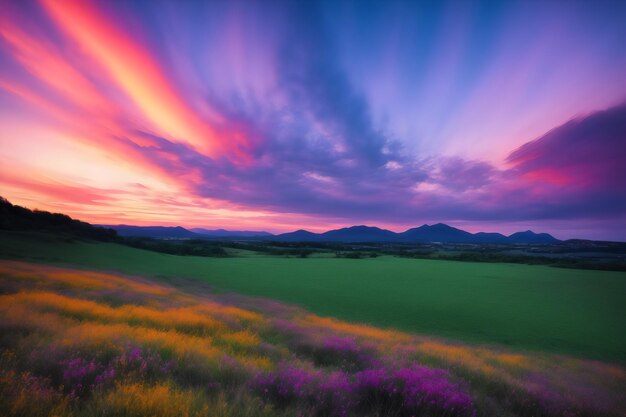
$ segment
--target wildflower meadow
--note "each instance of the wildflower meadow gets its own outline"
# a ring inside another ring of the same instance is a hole
[[[323,417],[372,416],[459,416],[621,416],[625,409],[626,372],[621,365],[534,352],[514,352],[491,346],[465,344],[317,316],[299,308],[270,300],[215,293],[211,290],[139,277],[3,260],[0,271],[0,414],[16,416],[310,416]]]

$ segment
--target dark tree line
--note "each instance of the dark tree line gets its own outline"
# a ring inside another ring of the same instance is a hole
[[[4,198],[0,196],[0,230],[46,232],[102,241],[111,241],[117,239],[117,233],[112,229],[94,226],[88,223],[73,219],[66,215],[58,213],[51,213],[46,211],[32,210],[12,204]]]
[[[141,249],[174,255],[185,256],[223,257],[227,257],[229,255],[220,244],[210,241],[197,239],[187,240],[168,240],[151,238],[137,237],[126,237],[121,239],[120,243],[133,247]]]

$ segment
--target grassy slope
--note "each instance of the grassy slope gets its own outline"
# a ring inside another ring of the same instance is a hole
[[[183,276],[202,279],[220,289],[273,298],[301,305],[319,314],[468,341],[504,344],[508,346],[574,354],[623,362],[626,349],[626,335],[621,321],[625,315],[626,274],[619,272],[591,271],[508,264],[489,264],[403,259],[386,257],[362,260],[277,258],[273,257],[209,258],[180,257],[149,252],[112,244],[48,242],[3,233],[0,237],[0,256],[20,257],[88,266],[102,269],[166,277]]]
[[[624,415],[626,370],[620,366],[542,353],[524,355],[506,350],[440,342],[436,339],[324,318],[296,308],[286,308],[273,301],[212,293],[192,279],[181,280],[177,289],[147,277],[129,276],[34,263],[2,261],[0,269],[0,415],[43,417],[143,416],[164,417],[373,417],[377,416],[502,417],[542,416],[547,417],[615,417]],[[258,309],[258,313],[247,310],[251,305]]]

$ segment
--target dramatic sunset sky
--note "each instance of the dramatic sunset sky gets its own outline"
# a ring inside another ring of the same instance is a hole
[[[398,231],[426,223],[443,222],[472,231],[546,231],[558,237],[626,240],[626,1],[395,2],[231,1],[0,1],[0,194],[15,204],[64,213],[93,223],[153,225],[286,231],[302,228],[317,231],[358,224],[376,225]]]

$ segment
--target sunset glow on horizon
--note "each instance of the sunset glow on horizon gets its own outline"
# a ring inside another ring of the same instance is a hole
[[[342,2],[252,1],[216,2],[40,0],[0,2],[0,195],[15,204],[56,212],[98,224],[158,225],[286,232],[302,228],[316,232],[363,223],[400,231],[423,224],[442,222],[471,231],[513,232],[530,229],[563,238],[626,240],[626,2]]]

